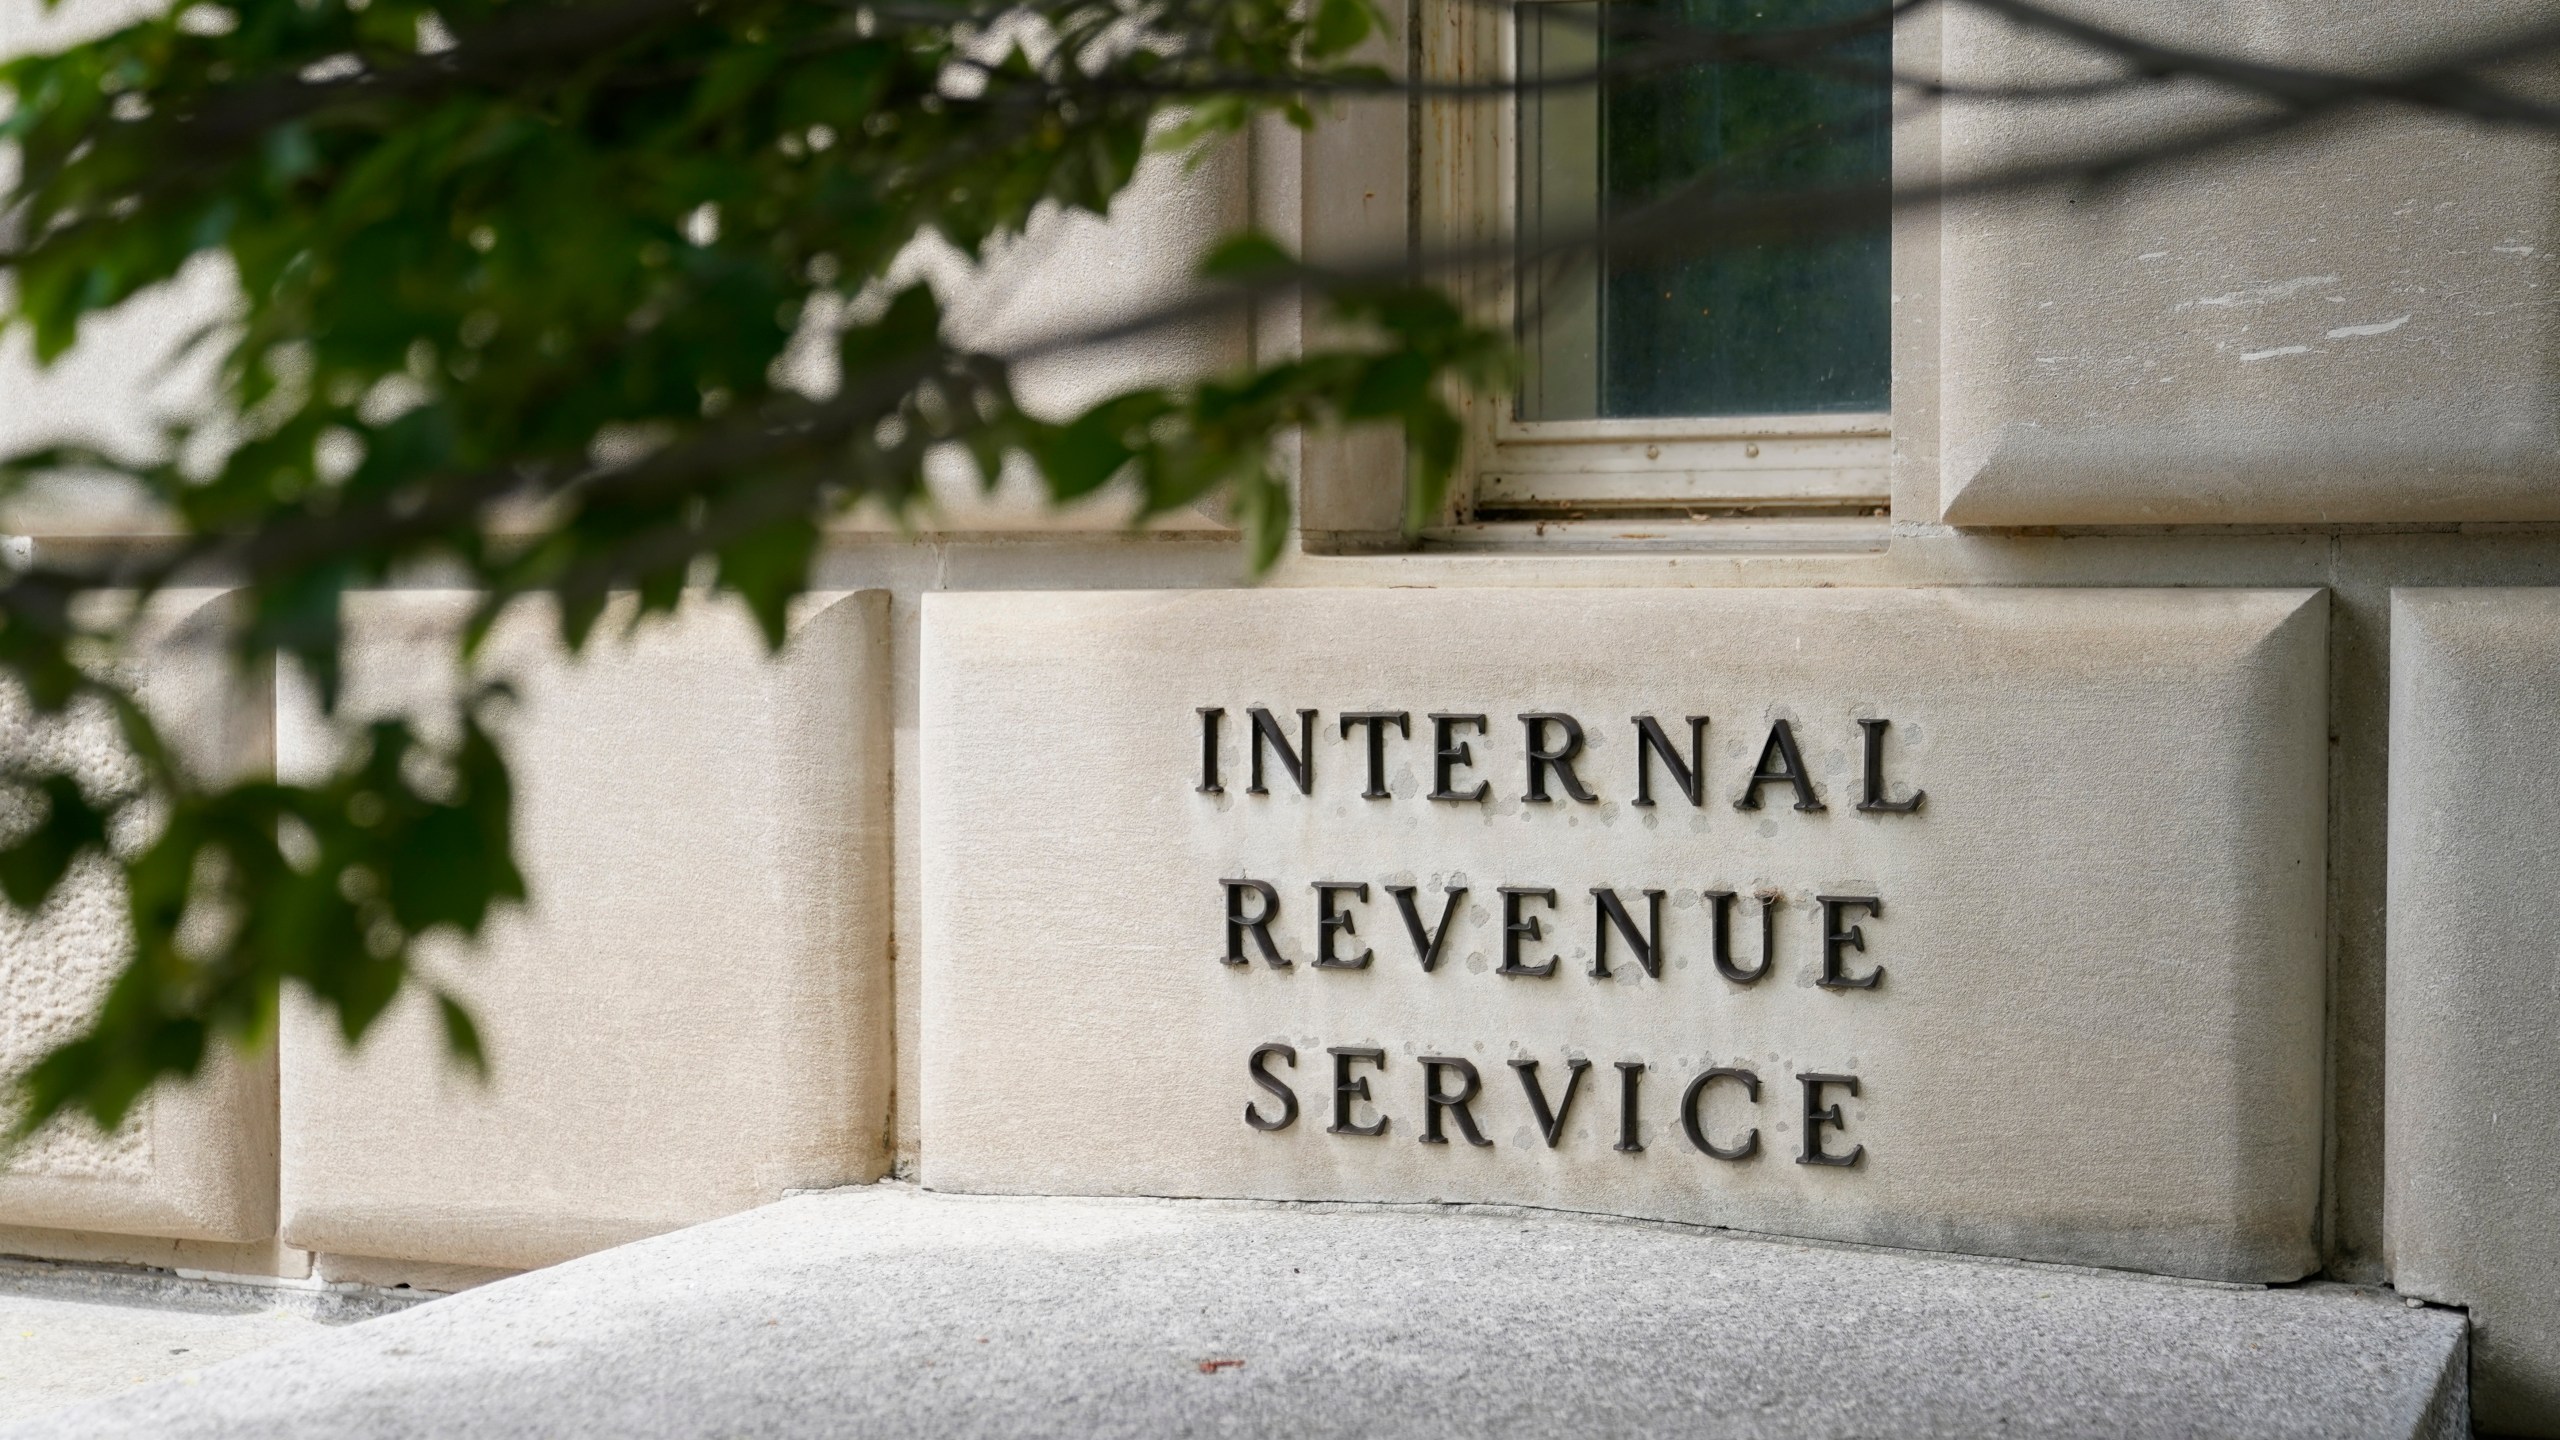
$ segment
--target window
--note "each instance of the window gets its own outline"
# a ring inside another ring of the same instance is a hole
[[[1424,63],[1440,75],[1531,80],[1512,107],[1434,103],[1420,126],[1424,226],[1453,241],[1512,233],[1520,259],[1502,297],[1518,326],[1525,373],[1517,396],[1482,408],[1461,524],[1444,541],[1512,538],[1521,524],[1546,533],[1579,520],[1683,522],[1738,519],[1845,520],[1882,514],[1889,454],[1889,244],[1885,229],[1686,254],[1610,238],[1667,197],[1710,176],[1719,195],[1754,194],[1882,181],[1889,165],[1890,92],[1883,65],[1891,37],[1881,28],[1824,49],[1813,65],[1670,63],[1684,35],[1801,29],[1872,13],[1871,0],[1440,0],[1439,25],[1425,25]]]

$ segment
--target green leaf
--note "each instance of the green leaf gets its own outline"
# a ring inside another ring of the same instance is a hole
[[[1135,457],[1149,427],[1173,409],[1173,400],[1165,391],[1149,389],[1125,393],[1096,404],[1067,425],[1053,432],[1034,450],[1054,500],[1064,502],[1092,494],[1119,474]]]
[[[1403,414],[1411,410],[1427,396],[1436,372],[1430,358],[1418,353],[1406,350],[1383,357],[1369,365],[1343,403],[1344,418],[1355,421]]]
[[[775,74],[787,58],[769,47],[752,44],[731,49],[713,57],[694,93],[689,121],[698,127],[739,108],[759,91],[769,87]]]
[[[481,1083],[486,1084],[490,1076],[490,1068],[476,1024],[467,1009],[448,991],[437,990],[435,998],[449,1056]]]
[[[1438,519],[1463,442],[1463,426],[1457,416],[1444,406],[1426,405],[1407,415],[1405,431],[1408,466],[1404,534],[1413,536]]]
[[[87,800],[76,781],[65,773],[46,774],[36,788],[44,808],[43,818],[0,851],[0,890],[17,909],[33,911],[45,902],[83,853],[107,851],[106,814]]]
[[[478,929],[489,903],[488,857],[479,852],[484,829],[468,809],[460,806],[434,806],[403,828],[386,849],[381,865],[393,918],[407,931],[422,932],[441,925],[468,933]]]
[[[1247,231],[1222,240],[1211,248],[1198,265],[1198,274],[1205,279],[1227,281],[1257,281],[1292,272],[1297,266],[1296,258],[1275,240],[1258,231]]]
[[[407,977],[404,965],[353,951],[333,957],[336,962],[314,988],[320,998],[334,1005],[342,1037],[352,1049],[374,1022],[387,1010]]]
[[[303,125],[287,123],[268,133],[265,143],[266,178],[270,185],[280,188],[308,176],[319,168],[320,157],[312,136]]]
[[[1290,508],[1287,487],[1266,472],[1257,472],[1239,481],[1237,489],[1237,519],[1245,535],[1249,564],[1256,575],[1269,571],[1284,547],[1288,531]]]
[[[1369,36],[1376,22],[1375,13],[1367,0],[1317,0],[1308,46],[1309,54],[1317,58],[1337,56],[1354,48]]]
[[[818,525],[803,516],[757,528],[719,550],[718,585],[739,595],[755,618],[769,649],[780,650],[787,639],[790,601],[806,588],[809,568],[821,538]]]
[[[28,1070],[26,1124],[72,1109],[114,1121],[154,1084],[271,1031],[281,988],[300,986],[354,1044],[411,985],[418,946],[474,936],[527,887],[513,854],[511,777],[470,666],[506,603],[546,595],[573,650],[609,615],[660,613],[702,581],[739,595],[777,645],[836,510],[873,504],[903,516],[928,497],[927,467],[964,456],[985,484],[1028,462],[1055,504],[1126,486],[1142,517],[1219,497],[1244,531],[1243,566],[1261,573],[1288,547],[1290,494],[1272,459],[1287,432],[1383,421],[1405,427],[1410,506],[1439,495],[1457,443],[1443,394],[1499,372],[1504,338],[1428,287],[1347,288],[1252,232],[1213,248],[1199,273],[1232,288],[1295,279],[1331,320],[1304,354],[1114,395],[1061,422],[1022,412],[1004,356],[975,352],[913,265],[938,239],[970,256],[1004,252],[1046,213],[1111,211],[1152,146],[1191,154],[1270,115],[1310,124],[1306,96],[1384,76],[1347,56],[1375,45],[1386,13],[1369,0],[1119,7],[1033,0],[1023,19],[1053,32],[1056,49],[989,48],[961,10],[798,3],[559,9],[551,20],[478,1],[434,7],[459,47],[417,58],[412,0],[238,6],[228,34],[183,32],[167,14],[0,66],[12,250],[0,332],[31,331],[40,360],[64,355],[91,319],[202,258],[232,273],[229,308],[198,319],[187,363],[213,390],[203,413],[135,414],[151,453],[94,454],[66,444],[0,454],[0,490],[81,470],[160,508],[182,533],[93,570],[0,570],[0,671],[42,716],[94,697],[112,706],[134,793],[96,802],[19,755],[30,803],[0,854],[0,895],[33,905],[100,856],[121,876],[134,951],[86,1030]],[[211,576],[243,593],[215,652],[250,683],[295,660],[346,741],[343,763],[298,783],[194,775],[103,658],[137,654],[129,607],[92,609],[104,579],[143,594]],[[420,583],[485,595],[449,653],[418,652],[403,688],[456,669],[455,689],[415,693],[416,726],[337,719],[346,593]],[[119,856],[103,837],[125,804],[159,821],[147,844]],[[296,79],[352,55],[398,79],[350,86]]]

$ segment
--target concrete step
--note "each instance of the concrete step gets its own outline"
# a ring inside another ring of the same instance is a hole
[[[2323,1285],[2265,1289],[1781,1242],[1699,1229],[1494,1208],[1290,1206],[1236,1202],[961,1197],[881,1185],[798,1198],[249,1355],[190,1378],[66,1410],[5,1432],[13,1436],[499,1437],[1138,1436],[1883,1436],[1887,1435],[2456,1436],[2466,1433],[2465,1320],[2379,1292]]]
[[[47,1414],[74,1403],[161,1380],[193,1375],[209,1365],[336,1326],[409,1307],[419,1297],[322,1287],[315,1282],[248,1283],[183,1277],[166,1271],[119,1265],[87,1265],[0,1258],[0,1423]]]

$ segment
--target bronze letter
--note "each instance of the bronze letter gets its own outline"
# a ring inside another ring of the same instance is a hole
[[[1459,902],[1468,892],[1466,887],[1457,887],[1447,891],[1441,918],[1436,929],[1426,932],[1416,905],[1416,887],[1408,886],[1387,886],[1388,892],[1396,898],[1404,921],[1425,973],[1431,972],[1435,967],[1448,934]]]
[[[1613,925],[1634,951],[1638,961],[1649,977],[1659,979],[1661,961],[1657,946],[1661,928],[1664,891],[1657,889],[1644,890],[1650,910],[1646,930],[1640,933],[1630,914],[1611,887],[1593,887],[1592,893],[1595,898],[1595,953],[1590,975],[1595,978],[1609,978],[1612,973],[1608,966],[1608,949],[1610,932]]]
[[[1364,1061],[1384,1070],[1385,1050],[1372,1047],[1330,1047],[1327,1053],[1334,1057],[1334,1088],[1333,1123],[1328,1126],[1328,1133],[1361,1136],[1377,1136],[1386,1133],[1390,1119],[1382,1113],[1374,1125],[1364,1127],[1351,1123],[1354,1102],[1371,1100],[1368,1077],[1353,1078],[1350,1074],[1351,1064]]]
[[[1654,717],[1645,715],[1634,717],[1639,739],[1637,751],[1637,793],[1632,805],[1647,807],[1654,806],[1650,786],[1650,762],[1656,755],[1662,760],[1675,782],[1695,807],[1703,804],[1705,773],[1702,739],[1710,718],[1705,716],[1686,716],[1691,732],[1691,755],[1687,763],[1683,761]]]
[[[1250,879],[1222,880],[1226,895],[1226,952],[1222,959],[1225,964],[1241,966],[1248,962],[1243,947],[1245,934],[1250,933],[1267,963],[1274,968],[1291,968],[1291,962],[1282,956],[1268,932],[1269,925],[1277,918],[1280,909],[1275,887],[1267,882]],[[1249,893],[1260,896],[1261,914],[1248,917],[1243,910],[1243,897]]]
[[[1345,893],[1354,894],[1363,904],[1369,899],[1369,885],[1364,882],[1318,882],[1313,885],[1318,897],[1317,953],[1312,965],[1316,968],[1362,969],[1368,967],[1374,951],[1365,949],[1355,956],[1337,958],[1334,947],[1337,935],[1356,935],[1353,914],[1346,912],[1337,913],[1334,907],[1336,895]]]
[[[1469,1060],[1453,1057],[1428,1056],[1419,1058],[1425,1073],[1426,1120],[1419,1142],[1429,1144],[1447,1144],[1440,1126],[1444,1110],[1454,1117],[1460,1130],[1471,1146],[1488,1147],[1494,1143],[1483,1136],[1467,1107],[1481,1090],[1480,1074]],[[1457,1071],[1463,1086],[1455,1095],[1443,1094],[1438,1078],[1444,1069]]]
[[[1574,761],[1586,741],[1583,730],[1573,716],[1560,713],[1529,713],[1518,716],[1524,725],[1528,767],[1526,803],[1550,803],[1545,784],[1547,773],[1552,771],[1569,796],[1581,803],[1596,803],[1597,796],[1585,788],[1574,768]],[[1551,750],[1543,744],[1547,725],[1560,725],[1564,735],[1562,743]]]
[[[1515,1059],[1509,1062],[1518,1074],[1545,1142],[1551,1150],[1558,1145],[1571,1107],[1585,1072],[1591,1067],[1588,1059],[1568,1058],[1568,1081],[1562,1100],[1552,1111],[1536,1074],[1540,1061]]]
[[[1525,917],[1520,914],[1520,902],[1533,897],[1553,907],[1556,902],[1556,891],[1546,888],[1503,886],[1498,889],[1503,898],[1503,961],[1495,972],[1502,975],[1546,978],[1556,974],[1558,962],[1552,955],[1541,965],[1523,965],[1520,956],[1523,940],[1542,939],[1542,926],[1539,917]]]
[[[1842,928],[1841,921],[1848,911],[1864,908],[1871,916],[1881,918],[1882,903],[1879,897],[1818,895],[1816,899],[1822,908],[1823,948],[1822,972],[1816,983],[1824,989],[1872,989],[1877,987],[1884,972],[1880,965],[1861,976],[1848,976],[1842,968],[1843,950],[1854,949],[1864,953],[1866,948],[1861,927],[1855,924]]]
[[[1762,951],[1759,964],[1746,972],[1733,963],[1729,929],[1729,912],[1734,896],[1732,892],[1706,892],[1705,898],[1713,904],[1711,954],[1717,970],[1727,980],[1747,986],[1768,975],[1774,956],[1774,916],[1783,896],[1775,892],[1764,892],[1759,895],[1761,906]]]
[[[1261,1116],[1250,1101],[1245,1108],[1245,1121],[1252,1129],[1268,1132],[1286,1129],[1298,1119],[1299,1105],[1293,1089],[1268,1072],[1265,1063],[1270,1056],[1279,1056],[1291,1068],[1296,1068],[1297,1056],[1293,1047],[1279,1043],[1265,1043],[1253,1051],[1248,1063],[1249,1074],[1255,1083],[1281,1100],[1282,1112],[1277,1120],[1269,1120]]]
[[[1482,734],[1487,729],[1487,716],[1478,714],[1430,713],[1427,717],[1433,724],[1434,762],[1434,787],[1428,798],[1434,801],[1469,803],[1482,801],[1489,792],[1490,783],[1482,780],[1473,790],[1462,793],[1451,788],[1456,771],[1473,765],[1470,743],[1454,738],[1453,733],[1458,726],[1469,725]]]
[[[1798,1164],[1843,1167],[1855,1166],[1863,1156],[1863,1144],[1856,1145],[1845,1155],[1827,1153],[1822,1147],[1822,1132],[1824,1128],[1839,1129],[1846,1127],[1838,1103],[1820,1105],[1821,1091],[1825,1085],[1844,1086],[1853,1098],[1861,1093],[1858,1077],[1846,1075],[1804,1073],[1798,1076],[1803,1088],[1803,1122],[1802,1149],[1797,1159]]]
[[[1730,1079],[1742,1084],[1750,1101],[1756,1105],[1759,1097],[1760,1084],[1756,1074],[1746,1069],[1719,1066],[1708,1069],[1693,1079],[1683,1096],[1681,1116],[1683,1128],[1690,1142],[1705,1155],[1724,1161],[1739,1161],[1753,1156],[1760,1147],[1760,1133],[1756,1126],[1750,1129],[1741,1142],[1732,1148],[1720,1148],[1706,1138],[1698,1110],[1707,1087],[1717,1079]]]
[[[1925,798],[1925,791],[1915,789],[1908,801],[1890,802],[1884,798],[1888,788],[1884,773],[1883,744],[1885,732],[1891,722],[1881,718],[1858,720],[1864,736],[1863,798],[1856,807],[1859,812],[1912,813],[1918,810]]]
[[[1647,1067],[1643,1062],[1620,1061],[1615,1064],[1621,1075],[1621,1096],[1620,1137],[1614,1148],[1620,1152],[1639,1153],[1645,1149],[1638,1136],[1639,1079]]]
[[[1248,711],[1252,726],[1249,794],[1265,794],[1264,761],[1266,744],[1276,752],[1282,767],[1303,795],[1311,793],[1314,723],[1318,712],[1309,708],[1297,711],[1300,721],[1300,744],[1293,748],[1271,712],[1264,707],[1253,707]]]
[[[1741,797],[1734,802],[1738,810],[1758,810],[1761,806],[1758,790],[1767,783],[1788,783],[1796,794],[1795,811],[1816,812],[1825,810],[1811,783],[1788,721],[1780,718],[1775,722],[1751,777]],[[1772,769],[1773,758],[1778,761],[1778,768]]]
[[[1404,737],[1410,738],[1410,717],[1408,712],[1371,711],[1343,713],[1339,720],[1341,736],[1347,740],[1356,726],[1366,726],[1366,781],[1362,794],[1365,799],[1385,799],[1391,796],[1384,783],[1384,734],[1386,725],[1393,724]]]
[[[1202,782],[1196,789],[1198,793],[1223,794],[1219,766],[1218,745],[1221,722],[1225,712],[1222,707],[1198,707],[1197,712],[1201,718],[1203,734],[1202,765]]]

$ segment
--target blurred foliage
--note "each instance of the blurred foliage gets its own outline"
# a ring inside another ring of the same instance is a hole
[[[1291,427],[1389,424],[1405,435],[1413,516],[1435,514],[1460,443],[1452,389],[1499,383],[1506,345],[1438,292],[1397,275],[1319,284],[1330,340],[1289,359],[1187,384],[1133,388],[1060,421],[1025,413],[1003,356],[955,343],[936,295],[897,263],[931,236],[976,259],[1047,211],[1104,212],[1155,144],[1211,145],[1272,110],[1305,124],[1310,92],[1382,81],[1350,60],[1380,22],[1370,0],[1041,0],[997,6],[821,0],[181,0],[177,10],[63,49],[0,62],[17,173],[0,198],[1,326],[23,327],[48,362],[73,346],[85,320],[212,258],[236,279],[237,307],[186,344],[217,379],[207,413],[169,417],[161,445],[142,458],[58,446],[0,459],[10,491],[70,472],[136,487],[177,522],[179,540],[85,568],[48,560],[0,576],[0,661],[41,717],[82,706],[110,716],[144,783],[110,790],[64,764],[12,762],[0,888],[17,907],[41,907],[93,856],[121,869],[135,948],[91,1026],[24,1076],[16,1134],[73,1110],[113,1127],[158,1078],[192,1073],[217,1040],[261,1041],[288,980],[325,1005],[353,1042],[410,981],[422,941],[474,934],[525,886],[511,858],[509,776],[480,691],[456,695],[452,715],[356,725],[333,772],[292,781],[200,773],[178,756],[108,657],[131,650],[133,620],[75,622],[89,592],[146,596],[181,581],[238,587],[230,660],[247,674],[285,660],[337,706],[343,594],[430,565],[486,591],[468,646],[510,602],[552,596],[566,644],[581,645],[615,591],[670,610],[690,584],[734,593],[777,645],[830,517],[865,504],[903,515],[924,502],[927,465],[1037,475],[1057,502],[1127,486],[1142,517],[1218,500],[1239,520],[1254,568],[1273,561],[1289,523],[1274,441]],[[1239,295],[1304,273],[1276,243],[1246,234],[1212,255],[1203,284]],[[454,1052],[479,1061],[468,1013],[437,993]]]

